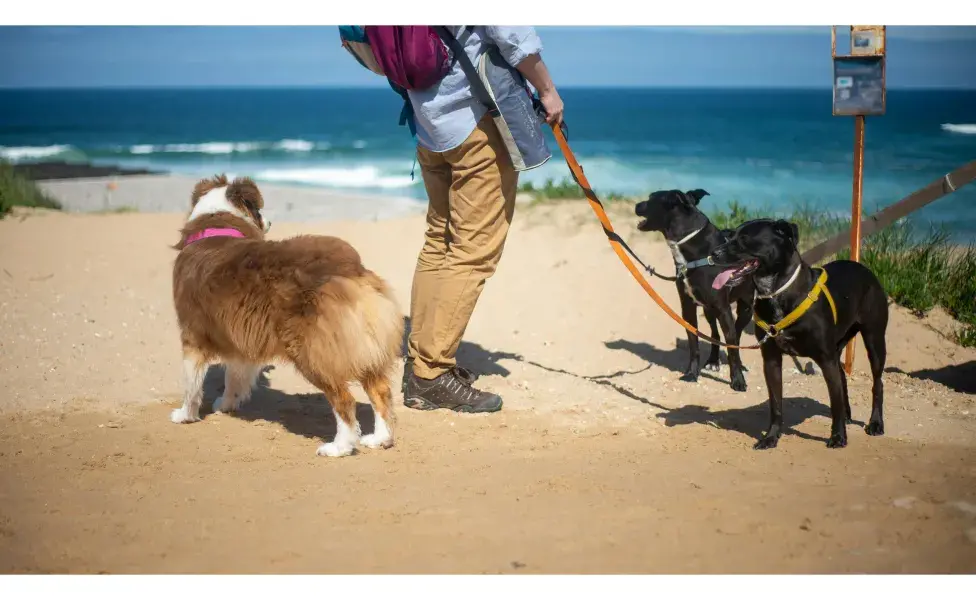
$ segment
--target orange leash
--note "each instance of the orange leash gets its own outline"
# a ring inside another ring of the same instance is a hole
[[[750,346],[739,346],[724,343],[702,333],[696,328],[684,320],[681,316],[671,309],[640,272],[623,249],[621,237],[614,230],[611,222],[601,202],[591,188],[581,166],[569,146],[561,127],[553,126],[553,132],[558,144],[574,178],[584,193],[591,207],[596,214],[608,238],[609,243],[620,260],[651,298],[677,323],[689,332],[710,343],[732,349],[760,349],[761,343]]]

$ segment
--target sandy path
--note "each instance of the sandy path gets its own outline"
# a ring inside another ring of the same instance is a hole
[[[794,430],[774,452],[756,453],[750,446],[767,422],[758,353],[747,354],[749,392],[733,393],[725,372],[694,385],[676,381],[687,360],[684,334],[645,297],[618,263],[584,205],[521,209],[497,277],[489,281],[460,357],[507,401],[504,413],[487,417],[418,413],[399,408],[399,446],[333,462],[313,456],[319,439],[335,428],[322,399],[288,367],[277,367],[241,417],[211,416],[192,426],[174,426],[166,418],[180,394],[177,339],[170,301],[170,269],[179,215],[139,214],[105,215],[40,214],[0,221],[0,378],[7,393],[1,397],[0,571],[211,572],[783,572],[976,572],[975,352],[955,347],[924,323],[896,309],[889,335],[885,439],[869,438],[855,425],[843,452],[823,447],[829,424],[823,380],[785,370],[786,418]],[[376,222],[275,223],[272,238],[308,232],[338,234],[356,245],[369,266],[391,280],[405,307],[423,220],[410,217]],[[855,420],[869,414],[869,380],[857,372],[850,384]],[[635,248],[656,265],[668,265],[667,248],[647,237],[633,237]],[[209,378],[207,404],[219,393],[219,372]],[[672,284],[662,284],[664,298],[677,304]],[[868,365],[859,352],[856,371]],[[267,202],[289,201],[285,192]]]

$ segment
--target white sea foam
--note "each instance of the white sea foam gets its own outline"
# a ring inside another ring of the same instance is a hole
[[[961,134],[976,135],[976,124],[958,124],[946,123],[941,125],[941,129],[948,132]]]
[[[260,145],[255,143],[211,142],[195,144],[184,143],[180,144],[153,145],[143,144],[130,146],[128,150],[130,154],[143,155],[161,153],[184,153],[221,154],[230,154],[236,152],[247,152],[259,149]]]
[[[254,176],[256,180],[271,182],[287,182],[330,187],[351,188],[367,188],[390,189],[405,188],[419,183],[419,178],[413,180],[408,176],[383,173],[378,167],[370,165],[352,167],[327,167],[270,169],[257,172]]]
[[[298,139],[285,139],[278,142],[273,147],[277,149],[289,152],[309,152],[315,148],[315,144],[309,141]]]
[[[157,154],[191,154],[224,155],[251,153],[263,150],[270,150],[291,153],[308,153],[314,150],[328,150],[332,146],[327,142],[316,142],[300,139],[284,139],[274,142],[246,141],[242,142],[212,141],[200,143],[138,144],[127,146],[109,146],[109,150],[142,156]],[[0,158],[12,162],[41,159],[56,156],[76,149],[66,144],[45,146],[0,146]],[[359,139],[352,145],[359,150],[367,144]]]
[[[260,149],[260,144],[252,142],[237,143],[229,142],[207,142],[198,144],[170,144],[162,146],[162,152],[183,153],[222,154],[231,154],[236,152],[240,153],[254,151]]]
[[[327,143],[316,143],[300,139],[284,139],[273,143],[252,141],[246,142],[236,142],[214,141],[199,143],[177,143],[157,145],[143,144],[132,145],[128,149],[128,153],[136,155],[143,155],[159,153],[190,153],[216,155],[221,155],[239,153],[246,153],[269,149],[293,153],[301,153],[310,152],[316,148],[327,149],[331,146]]]
[[[72,148],[68,145],[51,145],[47,146],[4,147],[0,145],[0,157],[11,162],[18,162],[24,160],[33,160],[52,157],[68,152]]]

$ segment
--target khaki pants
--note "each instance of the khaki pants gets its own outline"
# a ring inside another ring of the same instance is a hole
[[[457,148],[439,154],[418,147],[418,159],[429,199],[424,247],[418,257],[411,295],[411,329],[408,341],[408,357],[413,360],[414,374],[421,378],[432,379],[455,367],[455,355],[485,282],[494,272],[502,252],[513,215],[518,177],[493,121],[486,115],[468,138]]]

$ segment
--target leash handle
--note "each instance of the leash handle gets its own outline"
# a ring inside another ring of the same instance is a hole
[[[761,343],[750,346],[742,346],[727,344],[704,334],[686,321],[670,307],[643,276],[624,251],[621,237],[615,231],[602,203],[591,188],[581,166],[570,148],[561,128],[557,126],[552,126],[553,133],[575,181],[579,185],[600,222],[612,248],[620,260],[645,291],[664,312],[690,333],[714,345],[718,345],[730,349],[757,349],[761,347]]]

